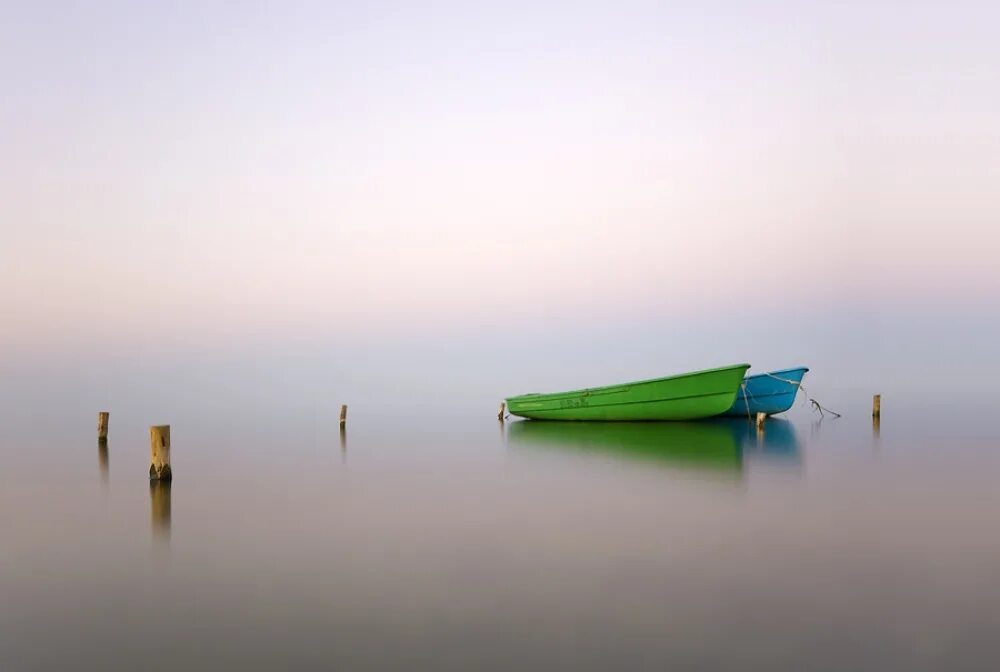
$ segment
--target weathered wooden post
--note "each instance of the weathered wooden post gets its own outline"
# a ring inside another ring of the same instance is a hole
[[[339,426],[342,428],[346,426],[347,409],[347,405],[342,405],[340,409],[339,422]]]
[[[97,429],[99,442],[106,442],[108,438],[109,418],[109,412],[98,412],[98,420]]]
[[[880,413],[881,397],[880,393],[873,396],[872,417],[877,419],[880,418]]]
[[[498,416],[497,416],[499,421],[502,422],[504,421],[505,413],[505,402],[501,402],[499,408]]]
[[[758,430],[763,430],[767,416],[767,414],[759,411],[756,415],[756,426]]]
[[[150,426],[151,463],[149,473],[150,480],[171,481],[173,476],[170,464],[170,425]]]

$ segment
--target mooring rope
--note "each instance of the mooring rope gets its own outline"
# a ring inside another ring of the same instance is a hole
[[[794,386],[798,386],[804,390],[805,388],[801,386],[801,381],[797,381],[795,380],[782,378],[771,373],[764,373],[766,374],[761,374],[766,376]]]
[[[752,420],[753,416],[750,409],[750,401],[753,397],[752,393],[749,393],[745,380],[740,384],[744,394],[744,398],[748,420]],[[786,383],[795,386],[801,387],[800,382],[788,379],[784,379],[770,373],[760,374],[760,375],[764,375]]]
[[[809,400],[811,403],[814,410],[818,410],[821,414],[821,418],[824,417],[824,411],[829,413],[838,418],[841,417],[841,414],[824,407],[821,405],[814,399],[810,398]]]
[[[808,397],[809,393],[800,381],[780,377],[771,373],[758,374],[763,375],[796,387],[802,390],[805,396],[812,405],[813,410],[818,410],[823,417],[824,411],[841,418],[841,414],[824,407],[814,399]],[[745,381],[741,385],[744,392],[744,397],[747,410],[747,417],[752,420],[749,401],[752,395],[748,390]]]
[[[749,420],[751,416],[749,398],[751,396],[748,390],[744,379],[741,383],[741,387],[744,393],[744,398],[747,414]]]

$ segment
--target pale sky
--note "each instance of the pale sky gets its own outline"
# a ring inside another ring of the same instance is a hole
[[[807,306],[829,315],[877,304],[913,312],[924,306],[998,304],[1000,244],[1000,4],[981,2],[725,3],[508,2],[409,3],[5,3],[0,11],[0,344],[6,357],[95,349],[196,343],[215,350],[256,337],[317,342],[334,334],[359,341],[451,337],[493,328],[540,330],[615,321],[715,320],[721,311]]]

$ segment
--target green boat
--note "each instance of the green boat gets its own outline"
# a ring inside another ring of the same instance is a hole
[[[694,420],[713,416],[726,412],[733,404],[749,364],[731,366],[642,381],[564,392],[544,394],[529,394],[506,398],[506,405],[511,414],[526,418],[547,420],[606,421],[639,421]]]
[[[508,427],[508,444],[515,449],[545,448],[577,451],[583,454],[600,455],[618,459],[661,464],[670,468],[729,474],[740,474],[742,467],[741,432],[747,423],[743,422],[741,426],[721,424],[714,421],[704,422],[569,423],[536,421],[511,422]]]

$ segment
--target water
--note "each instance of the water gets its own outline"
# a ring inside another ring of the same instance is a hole
[[[111,438],[105,450],[95,443],[96,407],[7,405],[0,432],[0,670],[118,669],[705,669],[758,667],[776,669],[992,669],[1000,652],[1000,494],[1000,431],[981,415],[959,409],[898,408],[886,398],[883,423],[875,430],[861,398],[841,419],[820,419],[803,405],[768,425],[763,437],[741,422],[676,427],[498,424],[488,408],[453,413],[351,408],[346,434],[336,430],[336,405],[302,405],[298,410],[196,399],[174,406],[168,417],[111,408]],[[172,423],[174,483],[151,489],[147,480],[149,423]]]

